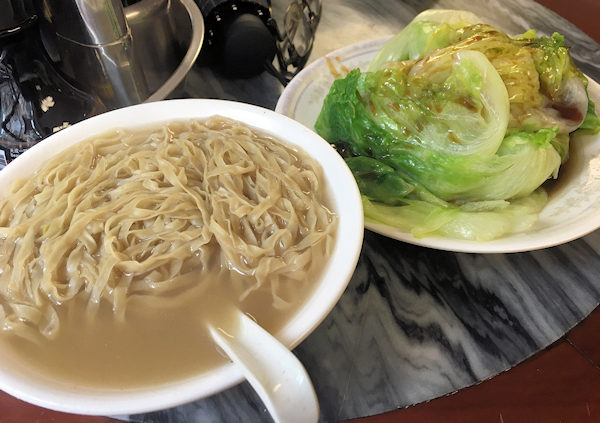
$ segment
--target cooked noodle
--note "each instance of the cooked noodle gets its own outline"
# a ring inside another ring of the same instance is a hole
[[[228,269],[240,300],[258,289],[270,289],[275,308],[286,308],[290,286],[306,278],[316,265],[311,258],[330,255],[337,218],[326,206],[319,165],[300,151],[235,121],[216,117],[203,121],[175,122],[155,130],[120,130],[77,144],[51,160],[29,180],[17,181],[0,207],[0,324],[3,329],[31,339],[42,333],[47,338],[55,337],[60,326],[56,307],[83,295],[91,312],[101,301],[109,301],[117,318],[124,318],[128,299],[134,296],[172,297],[205,282],[201,273],[213,265]]]

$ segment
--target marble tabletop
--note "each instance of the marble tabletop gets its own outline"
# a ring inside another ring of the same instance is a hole
[[[498,254],[454,253],[413,246],[366,231],[360,260],[346,291],[329,316],[294,352],[304,364],[311,376],[321,407],[321,421],[330,422],[377,414],[429,400],[480,382],[508,369],[555,341],[592,311],[600,302],[600,230],[564,245],[526,253]],[[533,1],[513,0],[478,2],[463,0],[410,0],[400,1],[372,0],[324,0],[322,16],[310,61],[341,47],[365,40],[395,34],[423,9],[448,8],[470,10],[509,33],[522,33],[531,27],[548,36],[556,30],[563,34],[579,67],[591,78],[600,81],[600,46],[569,22]],[[247,382],[216,395],[172,409],[127,417],[134,422],[268,422],[271,418]],[[259,105],[273,109],[283,88],[276,79],[266,74],[243,80],[226,80],[207,68],[197,67],[186,79],[184,90],[185,96],[231,99]],[[275,13],[288,2],[274,0]]]

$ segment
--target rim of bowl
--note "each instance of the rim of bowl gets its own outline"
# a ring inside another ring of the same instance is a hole
[[[318,161],[323,169],[329,195],[339,219],[334,251],[323,276],[314,293],[284,327],[274,336],[291,350],[316,329],[334,307],[345,290],[355,269],[361,249],[364,231],[363,211],[358,188],[348,167],[332,146],[314,132],[290,118],[271,110],[248,104],[224,100],[194,99],[179,99],[140,104],[108,112],[88,119],[66,128],[34,146],[18,157],[0,172],[0,185],[6,186],[18,177],[32,174],[50,157],[58,154],[68,147],[113,128],[136,128],[174,121],[218,115],[235,119],[301,148]],[[42,383],[22,376],[22,372],[8,371],[6,363],[0,367],[0,389],[20,399],[49,409],[80,414],[119,415],[142,413],[172,407],[213,395],[237,384],[244,379],[242,373],[234,364],[230,363],[209,372],[167,384],[131,389],[104,389],[76,386],[49,381]]]

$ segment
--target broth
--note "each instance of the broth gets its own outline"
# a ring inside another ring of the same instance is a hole
[[[230,283],[226,283],[227,273],[213,275],[220,283],[213,284],[205,290],[193,289],[181,295],[170,304],[150,307],[133,298],[128,305],[125,321],[116,320],[109,304],[101,303],[96,315],[83,319],[86,304],[81,301],[66,304],[60,307],[61,330],[55,340],[43,340],[39,344],[14,336],[0,338],[3,347],[30,363],[40,372],[51,378],[71,383],[110,389],[130,389],[166,383],[192,377],[211,370],[229,361],[218,349],[207,329],[208,324],[225,319],[230,326],[232,315],[227,315],[228,306],[235,305],[255,319],[264,328],[271,333],[277,333],[302,305],[304,301],[297,301],[289,310],[279,311],[271,306],[272,298],[266,292],[255,292],[240,303],[231,296],[232,288]],[[302,285],[302,299],[308,298],[315,289],[318,276]]]

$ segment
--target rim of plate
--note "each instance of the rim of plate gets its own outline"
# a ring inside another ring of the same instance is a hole
[[[338,49],[318,58],[303,69],[290,81],[283,91],[279,98],[275,108],[276,112],[289,116],[295,106],[304,84],[310,81],[313,74],[320,73],[322,67],[328,67],[328,61],[333,60],[337,57],[344,58],[346,61],[356,57],[362,57],[369,53],[375,54],[391,36],[386,36],[364,41]]]

